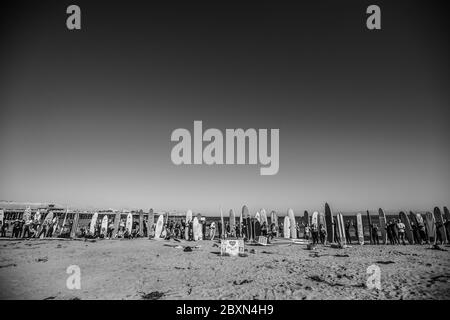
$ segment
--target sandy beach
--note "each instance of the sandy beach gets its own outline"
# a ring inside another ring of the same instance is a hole
[[[450,247],[442,246],[446,251],[433,250],[427,245],[388,246],[356,245],[341,250],[320,245],[314,250],[307,250],[305,245],[292,244],[280,238],[271,246],[246,246],[246,257],[220,256],[219,244],[215,241],[180,242],[161,240],[136,239],[132,240],[99,240],[95,241],[57,240],[0,240],[0,299],[290,299],[450,299]],[[381,268],[381,290],[366,288],[367,267],[374,264]],[[65,284],[69,275],[65,270],[71,265],[78,265],[81,271],[81,289],[69,290]],[[191,252],[185,252],[181,246],[195,247]]]

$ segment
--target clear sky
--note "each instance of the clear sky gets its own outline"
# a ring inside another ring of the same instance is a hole
[[[16,4],[1,12],[0,59],[0,199],[32,202],[47,201],[83,207],[176,209],[218,213],[219,208],[239,210],[246,203],[252,211],[263,207],[284,212],[291,206],[296,211],[322,209],[326,200],[335,210],[412,209],[429,210],[436,205],[447,205],[450,192],[449,155],[449,44],[444,10],[425,1],[382,1],[382,31],[370,32],[365,27],[365,8],[372,3],[361,1],[324,1],[307,4],[261,2],[258,7],[233,1],[218,5],[192,1],[164,6],[132,1],[77,1],[82,11],[82,31],[70,32],[65,27],[67,1],[43,2],[26,6]],[[175,166],[170,159],[172,131],[177,128],[193,129],[193,120],[202,120],[204,128],[280,128],[280,170],[276,176],[260,176],[258,166]]]

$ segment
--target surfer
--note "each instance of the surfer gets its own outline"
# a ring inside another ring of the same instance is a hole
[[[309,240],[311,236],[311,230],[309,224],[306,224],[304,230],[304,238],[305,240]]]
[[[323,244],[325,244],[325,241],[327,236],[327,232],[325,226],[322,224],[320,224],[319,228],[320,232],[319,230],[320,242]]]
[[[346,242],[350,244],[351,244],[350,229],[351,225],[352,227],[353,221],[349,220],[347,220],[345,227],[345,232]]]
[[[216,229],[215,222],[213,221],[210,225],[210,240],[214,240]]]
[[[267,226],[265,222],[263,222],[263,224],[261,226],[261,232],[262,236],[267,236]]]
[[[317,225],[314,223],[313,222],[311,229],[313,244],[318,244],[319,240],[318,237],[319,239],[319,231]]]
[[[413,222],[411,220],[411,225],[413,236],[413,240],[415,244],[421,244],[419,233],[417,225]]]

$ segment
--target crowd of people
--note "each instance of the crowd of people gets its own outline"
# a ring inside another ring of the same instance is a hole
[[[43,221],[34,219],[25,220],[17,219],[7,222],[0,221],[0,237],[6,237],[11,223],[12,227],[10,237],[17,238],[62,237],[70,237],[71,224],[69,220],[60,226],[59,219],[56,215],[52,220],[44,219]],[[146,220],[142,225],[142,233],[139,221],[133,221],[131,231],[126,226],[126,219],[121,219],[118,224],[117,230],[113,219],[109,219],[106,228],[102,226],[102,220],[98,219],[93,229],[89,224],[77,227],[76,236],[83,238],[123,238],[132,239],[142,236],[146,237],[150,236]],[[411,240],[407,237],[405,224],[399,219],[389,219],[386,225],[386,234],[388,242],[392,245],[401,244],[406,244],[407,240],[412,244],[424,244],[429,243],[426,225],[423,221],[417,223],[411,222],[412,234]],[[203,240],[219,238],[241,238],[248,240],[247,224],[237,222],[232,227],[228,220],[223,226],[221,221],[211,221],[208,225],[205,220],[199,219],[202,231],[200,236]],[[161,237],[167,239],[181,239],[194,240],[194,228],[193,221],[167,219],[162,229]],[[298,239],[310,240],[314,244],[327,244],[327,229],[324,224],[313,224],[297,222],[295,226]],[[276,237],[283,236],[284,226],[282,222],[278,224],[262,222],[258,227],[258,234],[267,237],[269,242]],[[358,229],[356,220],[347,219],[345,225],[345,241],[349,244],[358,239]],[[384,242],[379,235],[381,230],[376,223],[371,223],[369,227],[370,244],[379,244]],[[447,232],[449,220],[442,224],[436,223],[436,243],[443,244],[444,240],[441,235],[442,228]],[[334,242],[341,243],[334,223]],[[154,236],[155,228],[154,223],[150,231]],[[355,237],[351,237],[351,229],[353,229]],[[450,239],[448,232],[446,239]]]

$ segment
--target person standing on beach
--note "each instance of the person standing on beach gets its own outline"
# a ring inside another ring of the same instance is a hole
[[[403,245],[406,245],[405,238],[405,226],[402,221],[398,221],[397,225],[399,237],[399,241],[401,241]]]
[[[311,232],[309,224],[306,224],[304,230],[304,238],[305,240],[309,240],[311,236]]]
[[[378,228],[377,224],[373,224],[372,227],[372,231],[373,243],[377,245],[379,245],[379,243]]]
[[[214,240],[216,229],[215,222],[213,221],[210,226],[210,239],[213,240]]]
[[[318,244],[319,242],[319,231],[317,225],[318,224],[313,223],[312,227],[311,228],[313,243],[314,244]]]
[[[327,233],[325,226],[322,224],[320,224],[319,228],[320,242],[321,242],[323,246],[324,245],[326,241]]]
[[[349,244],[351,244],[350,230],[351,224],[352,226],[352,222],[351,220],[347,220],[345,227],[345,232],[346,242]]]

